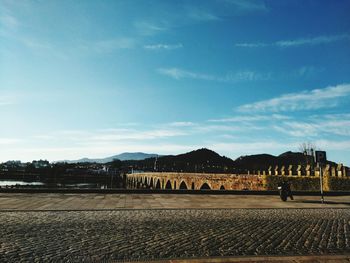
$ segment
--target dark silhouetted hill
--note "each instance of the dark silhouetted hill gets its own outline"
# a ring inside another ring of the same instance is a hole
[[[281,167],[283,164],[286,168],[290,165],[294,165],[292,166],[311,164],[313,160],[312,156],[307,156],[302,153],[298,152],[294,152],[288,151],[277,156],[266,154],[261,154],[245,156],[241,156],[234,161],[236,168],[240,170],[267,170],[271,165],[273,168],[277,165]],[[329,161],[326,163],[334,165],[336,164],[334,162]]]
[[[157,158],[149,158],[145,160],[141,161],[129,161],[128,164],[136,169],[147,171],[151,171],[184,172],[209,172],[213,173],[226,172],[233,172],[234,168],[234,163],[232,159],[222,156],[211,150],[203,148],[183,154],[175,155],[170,155],[164,156]]]

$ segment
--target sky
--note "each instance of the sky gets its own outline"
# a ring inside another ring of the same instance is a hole
[[[329,1],[295,0],[211,0],[175,1],[158,0],[92,1],[64,0],[34,1],[0,0],[0,162],[11,160],[28,161],[42,159],[53,161],[86,157],[94,158],[105,157],[125,152],[142,152],[162,154],[177,154],[205,147],[234,159],[242,155],[266,153],[277,155],[287,151],[299,151],[301,143],[310,142],[318,149],[326,151],[329,160],[350,165],[350,0]]]

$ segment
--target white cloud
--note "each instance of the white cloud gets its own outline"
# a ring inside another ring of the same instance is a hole
[[[252,81],[263,80],[267,80],[271,79],[271,73],[260,73],[253,71],[240,71],[236,72],[226,74],[224,77],[219,77],[218,80],[221,81],[227,82],[246,81]]]
[[[128,128],[120,128],[97,130],[93,131],[75,130],[68,130],[58,131],[51,134],[45,135],[49,138],[51,137],[56,138],[57,141],[67,141],[67,139],[70,143],[85,144],[97,144],[105,142],[132,141],[152,140],[172,137],[183,136],[187,134],[185,131],[170,127],[168,128],[153,127],[147,130],[140,130]],[[42,134],[35,137],[38,138],[42,138]]]
[[[171,50],[183,48],[183,45],[181,43],[175,44],[163,44],[159,43],[159,44],[146,45],[145,44],[144,49],[153,50]]]
[[[186,70],[178,68],[160,68],[156,70],[159,73],[170,77],[178,80],[183,79],[192,79],[212,81],[223,82],[231,82],[248,81],[267,80],[271,78],[271,73],[264,74],[252,71],[241,71],[228,73],[225,75],[221,76],[204,73],[200,73]]]
[[[208,74],[204,74],[192,72],[177,68],[160,68],[156,70],[161,74],[171,77],[175,79],[182,79],[187,78],[194,79],[209,80],[213,80],[217,79],[213,76]]]
[[[21,139],[11,138],[0,138],[0,145],[11,145],[16,144],[21,141],[19,140]]]
[[[215,21],[220,20],[220,18],[214,14],[209,12],[209,11],[202,9],[200,9],[192,7],[188,13],[188,17],[193,20],[201,22],[208,21]]]
[[[252,48],[264,47],[269,46],[269,44],[263,43],[236,43],[235,46],[237,47]]]
[[[0,95],[0,106],[3,106],[10,105],[14,104],[14,102],[13,98],[12,98],[8,96],[3,96],[1,97]]]
[[[322,140],[317,140],[315,141],[315,145],[321,149],[341,151],[349,151],[350,147],[350,140],[336,141],[331,140],[327,140],[321,139]],[[347,163],[348,165],[348,162]]]
[[[274,112],[286,111],[309,110],[313,110],[323,108],[327,108],[334,107],[338,105],[339,101],[342,97],[346,97],[350,95],[350,84],[341,84],[343,85],[331,86],[326,88],[320,89],[316,89],[309,91],[303,91],[299,93],[294,93],[284,94],[280,96],[271,99],[243,105],[237,108],[238,111],[245,112],[267,111]]]
[[[16,17],[8,13],[4,13],[0,15],[0,23],[1,27],[11,31],[16,29],[18,28],[20,24]]]
[[[350,40],[350,35],[348,34],[343,34],[339,35],[319,36],[318,37],[310,38],[304,38],[292,40],[286,40],[278,41],[274,44],[280,47],[295,47],[305,45],[313,45],[326,44],[339,41],[346,40]]]
[[[271,46],[276,46],[282,48],[296,47],[303,46],[310,46],[323,44],[327,44],[340,41],[350,40],[350,34],[341,34],[337,35],[319,36],[311,38],[303,38],[291,40],[282,40],[271,43],[264,43],[260,42],[254,43],[236,43],[235,45],[236,47],[251,48],[255,48]]]
[[[158,23],[147,21],[136,21],[134,24],[134,26],[138,32],[140,34],[146,36],[151,36],[168,30],[168,26],[167,26],[163,23],[158,22]]]
[[[170,125],[168,126],[179,127],[192,127],[196,125],[195,123],[191,122],[173,122],[168,124]]]
[[[340,118],[338,119],[328,118],[325,116],[320,116],[316,117],[309,117],[302,121],[297,121],[283,122],[278,125],[273,127],[276,130],[295,137],[316,137],[321,135],[344,136],[350,136],[350,118]]]
[[[268,11],[268,9],[263,1],[253,0],[224,0],[224,1],[233,5],[237,8],[243,11]]]
[[[285,120],[290,119],[290,117],[285,115],[276,114],[273,114],[269,115],[240,115],[228,118],[217,119],[209,120],[211,122],[252,122],[261,121],[280,120]]]
[[[134,38],[126,37],[121,37],[117,38],[101,40],[93,42],[85,42],[81,45],[80,46],[81,49],[91,51],[98,53],[109,53],[119,49],[130,49],[135,47],[136,43],[135,39]]]
[[[295,75],[299,77],[303,77],[314,76],[323,71],[325,70],[323,68],[319,68],[312,66],[303,66],[301,67],[295,71]]]

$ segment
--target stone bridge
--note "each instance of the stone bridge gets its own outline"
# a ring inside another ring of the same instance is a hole
[[[207,189],[216,190],[265,190],[264,185],[264,176],[260,175],[215,174],[201,173],[174,173],[166,172],[162,173],[158,172],[147,172],[143,173],[137,173],[127,174],[127,186],[132,189],[135,188],[164,189],[168,189],[177,190],[181,189],[196,190],[203,190]]]

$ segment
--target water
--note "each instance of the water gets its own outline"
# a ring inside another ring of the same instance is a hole
[[[35,187],[35,188],[40,187],[47,188],[45,187],[56,188],[73,188],[98,189],[105,189],[110,188],[106,184],[96,183],[66,183],[48,184],[43,182],[33,181],[28,181],[8,180],[0,180],[0,187],[2,188],[11,187],[9,188],[18,187],[24,188],[23,187],[27,188]]]
[[[1,187],[6,186],[4,187],[9,186],[15,186],[17,185],[22,186],[26,185],[31,186],[35,186],[44,185],[44,183],[40,182],[33,182],[17,181],[1,180],[0,181],[0,185]]]

